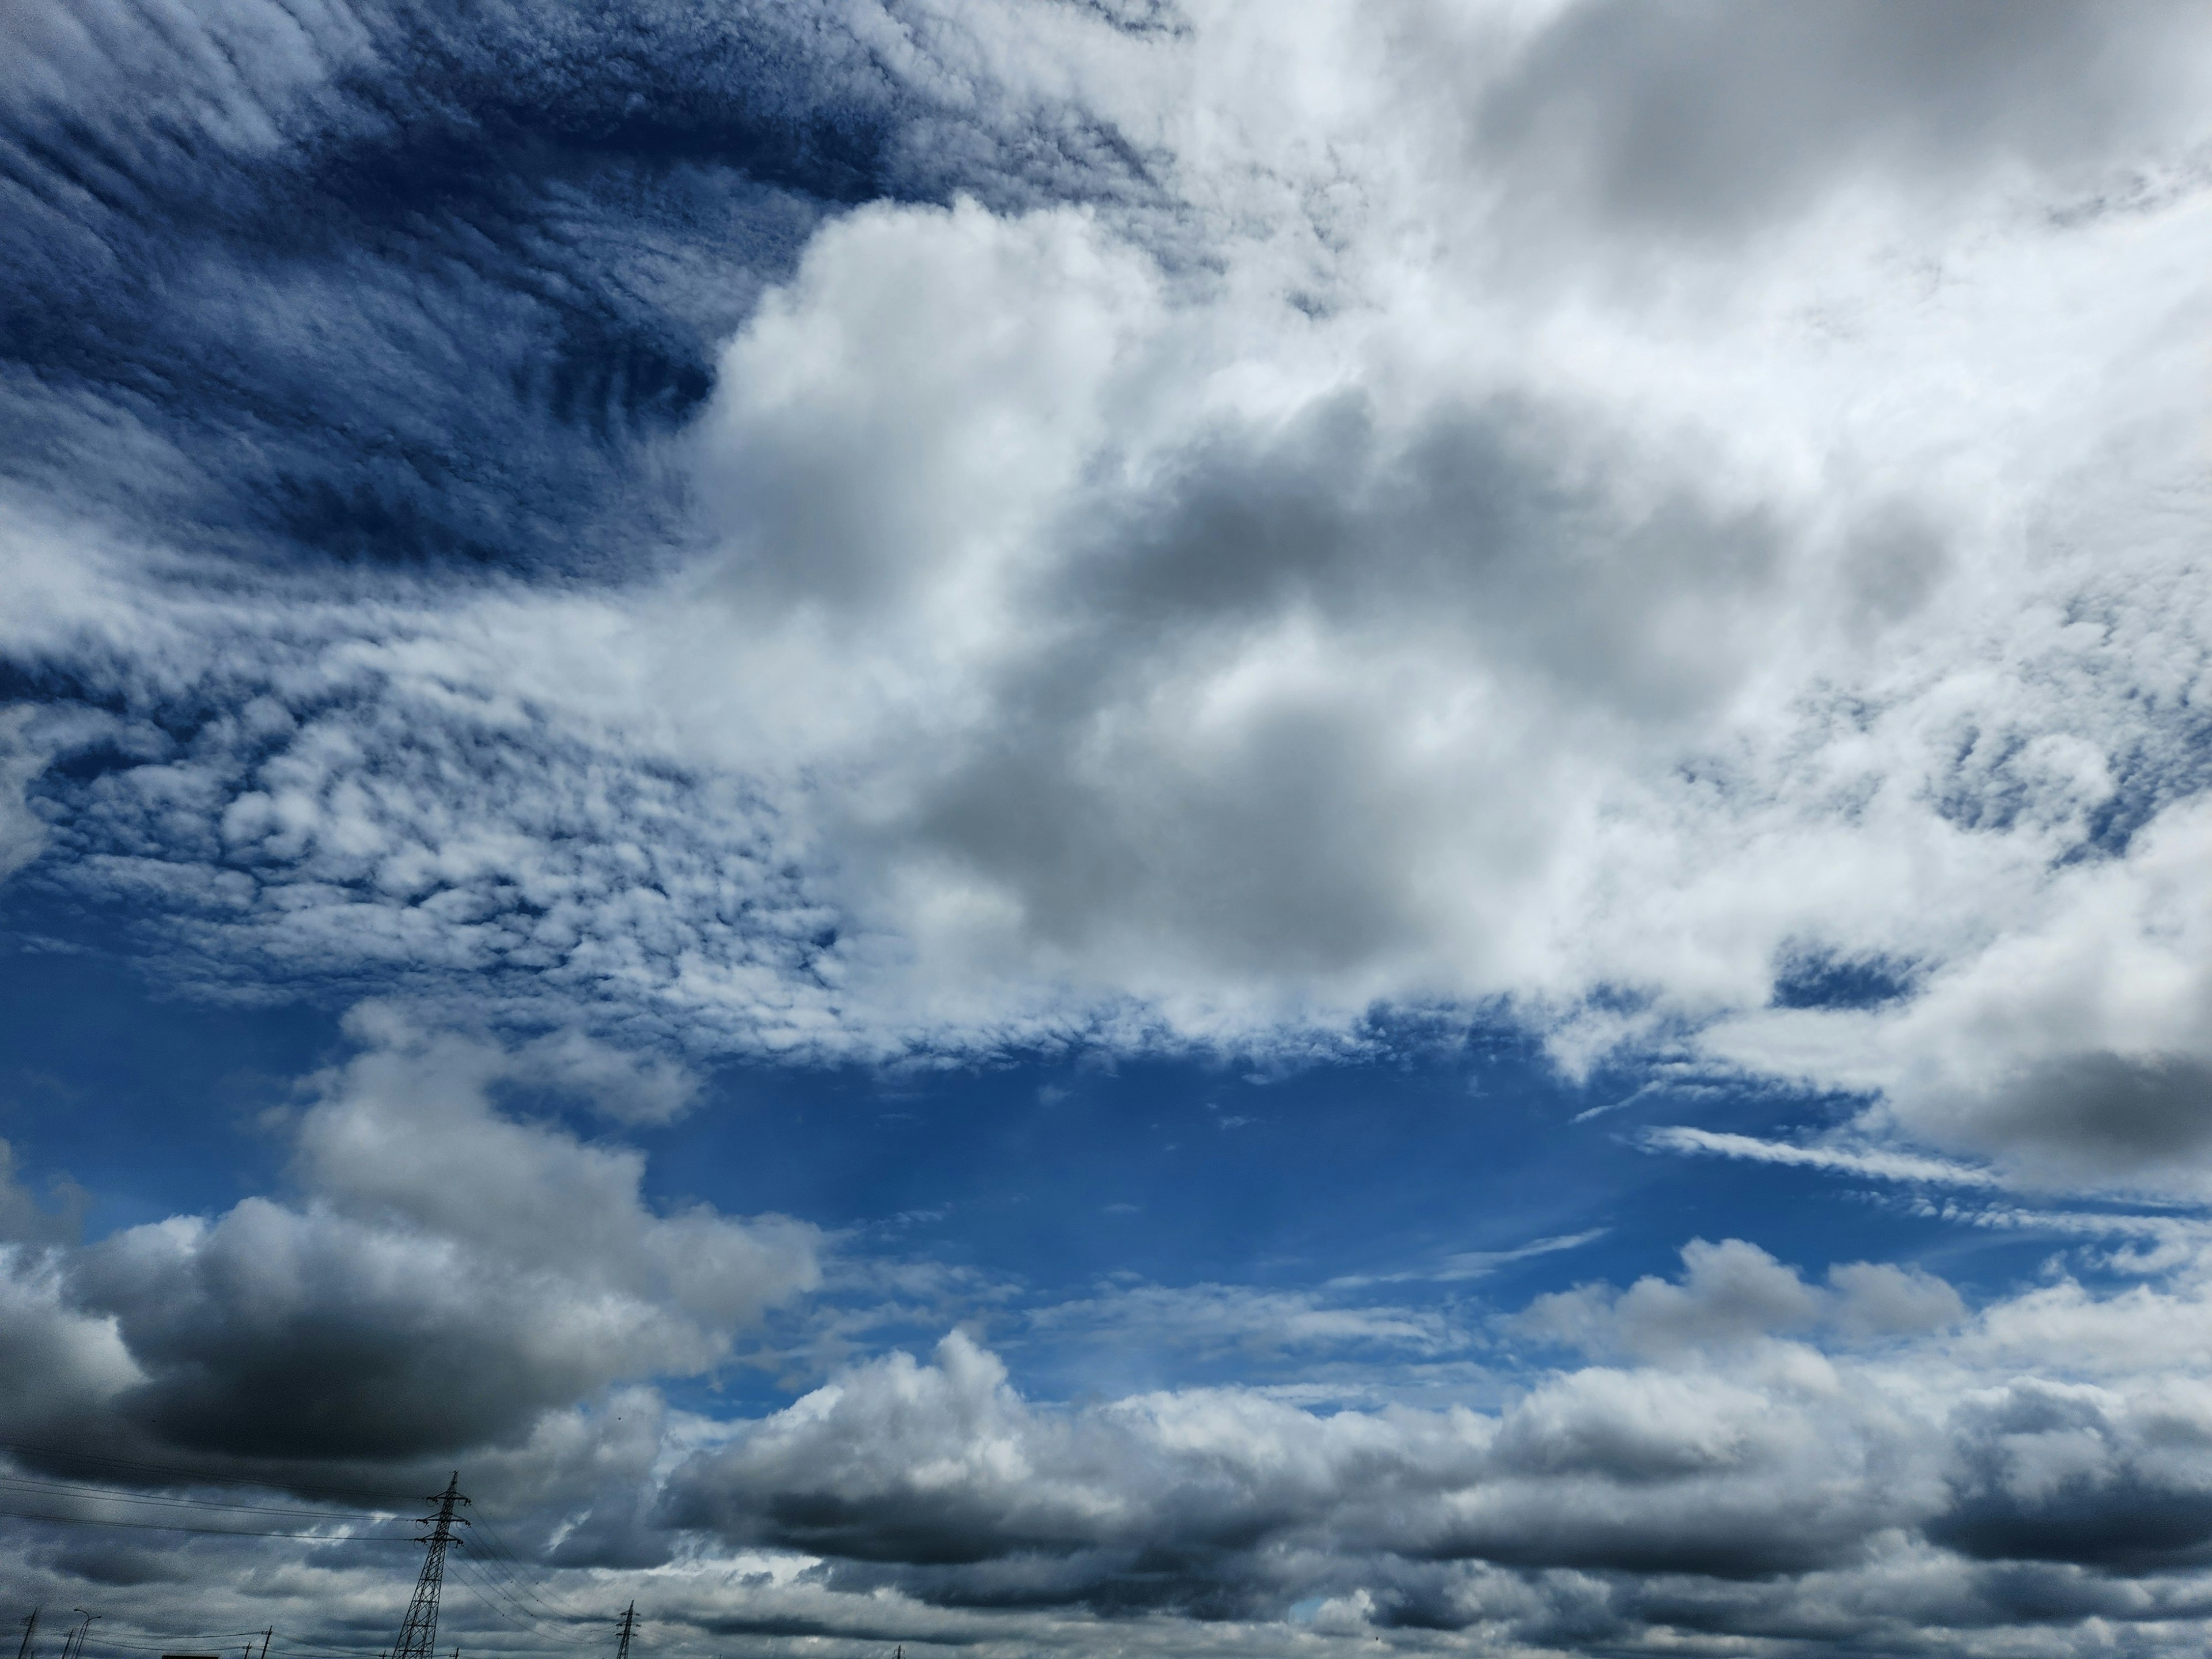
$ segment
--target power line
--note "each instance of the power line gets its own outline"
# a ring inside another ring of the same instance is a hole
[[[177,1652],[182,1644],[226,1641],[242,1637],[263,1637],[264,1631],[256,1630],[218,1635],[179,1635],[152,1642],[137,1642],[112,1637],[96,1638],[89,1644],[95,1648],[114,1648],[130,1650],[169,1653]]]
[[[457,1559],[453,1565],[460,1571],[463,1581],[477,1596],[504,1618],[519,1616],[528,1623],[537,1623],[538,1617],[511,1590],[504,1589],[483,1572],[480,1565]]]
[[[510,1593],[501,1591],[495,1581],[478,1576],[474,1564],[465,1564],[462,1579],[465,1586],[498,1616],[542,1638],[575,1646],[599,1646],[598,1641],[562,1627],[562,1621],[556,1617],[535,1613]]]
[[[539,1560],[520,1559],[495,1530],[489,1535],[499,1559],[511,1573],[521,1577],[532,1587],[533,1594],[570,1617],[598,1619],[607,1616],[595,1612],[587,1613],[576,1607],[565,1592],[554,1589],[549,1582],[556,1571]]]
[[[559,1611],[546,1605],[544,1599],[533,1594],[525,1577],[512,1565],[495,1558],[476,1553],[471,1559],[471,1567],[520,1598],[538,1603],[545,1611]]]
[[[0,1449],[17,1455],[173,1476],[179,1483],[241,1486],[270,1490],[311,1492],[330,1497],[371,1499],[374,1506],[390,1509],[410,1506],[419,1500],[411,1495],[389,1490],[309,1484],[261,1476],[210,1473],[195,1467],[126,1459],[68,1449],[0,1439]]]
[[[470,1540],[471,1553],[476,1561],[556,1618],[574,1620],[600,1618],[604,1615],[586,1613],[558,1593],[544,1589],[541,1577],[548,1571],[543,1564],[522,1559],[494,1526],[480,1519],[478,1527]]]
[[[95,1486],[13,1474],[0,1474],[0,1487],[27,1488],[93,1499],[175,1507],[188,1507],[287,1515],[306,1519],[321,1518],[352,1520],[368,1511],[362,1510],[323,1510],[286,1505],[266,1505],[208,1498],[132,1492],[106,1486]]]
[[[266,1633],[264,1628],[258,1627],[252,1630],[226,1632],[198,1632],[177,1634],[157,1639],[154,1645],[160,1646],[163,1641],[173,1647],[176,1644],[189,1641],[206,1642],[228,1640],[247,1637],[261,1637]],[[141,1645],[119,1638],[101,1638],[99,1645],[106,1646],[125,1646]]]
[[[553,1607],[511,1583],[501,1586],[498,1580],[487,1577],[484,1582],[492,1588],[498,1589],[507,1601],[532,1623],[558,1632],[574,1632],[582,1626],[604,1623],[607,1615]],[[585,1645],[597,1645],[597,1638],[578,1636],[573,1638]],[[572,1639],[564,1633],[560,1639]]]
[[[554,1604],[532,1576],[547,1571],[542,1562],[526,1561],[495,1529],[484,1525],[475,1540],[462,1540],[451,1527],[471,1523],[453,1515],[453,1505],[470,1501],[457,1492],[457,1478],[435,1498],[441,1511],[417,1522],[434,1526],[430,1537],[410,1540],[384,1533],[282,1530],[27,1512],[0,1508],[0,1520],[243,1538],[271,1538],[316,1543],[422,1543],[430,1547],[398,1646],[385,1650],[385,1659],[434,1659],[436,1607],[448,1546],[474,1541],[473,1559],[453,1558],[465,1570],[464,1583],[496,1616],[539,1638],[579,1647],[597,1647],[599,1640],[574,1628],[603,1617]],[[245,1503],[198,1497],[139,1493],[27,1474],[0,1472],[0,1498],[13,1491],[101,1502],[358,1522],[367,1509],[339,1510]],[[197,1470],[0,1440],[0,1450],[179,1479],[180,1483],[221,1484],[374,1498],[388,1511],[395,1494],[203,1474]],[[94,1644],[129,1651],[163,1651],[178,1642],[227,1640],[220,1634],[177,1638],[150,1644],[117,1638]],[[313,1649],[288,1644],[288,1659],[356,1659],[370,1650]],[[89,1621],[71,1632],[76,1650],[84,1646]]]
[[[558,1622],[592,1619],[600,1615],[584,1613],[572,1604],[562,1606],[553,1595],[542,1593],[520,1564],[510,1555],[504,1560],[479,1554],[475,1556],[471,1565],[484,1571],[491,1580],[501,1583],[520,1600],[535,1607],[539,1613]]]
[[[487,1571],[483,1563],[462,1560],[456,1563],[463,1567],[466,1579],[480,1594],[496,1596],[531,1622],[546,1622],[559,1626],[563,1620],[558,1613],[540,1604],[533,1605],[523,1589],[514,1581],[503,1583]]]
[[[306,1541],[326,1543],[361,1542],[377,1543],[403,1543],[418,1541],[397,1536],[366,1534],[311,1533],[191,1526],[181,1524],[52,1515],[33,1515],[0,1509],[0,1519],[11,1519],[45,1524],[81,1525],[133,1529],[149,1529],[216,1536],[293,1539]]]
[[[504,1560],[518,1569],[530,1568],[543,1571],[542,1565],[533,1561],[526,1563],[491,1523],[486,1522],[479,1529],[479,1559],[485,1553]]]

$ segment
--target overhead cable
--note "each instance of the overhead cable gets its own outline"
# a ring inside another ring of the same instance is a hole
[[[255,1504],[166,1494],[137,1493],[115,1488],[47,1480],[40,1477],[9,1473],[0,1474],[0,1487],[31,1489],[84,1498],[177,1507],[186,1507],[287,1515],[306,1519],[357,1520],[368,1511],[360,1509],[343,1510]]]
[[[94,1518],[79,1516],[36,1515],[0,1509],[0,1518],[44,1523],[157,1530],[219,1536],[291,1539],[319,1543],[410,1543],[417,1540],[407,1537],[366,1534],[315,1533],[190,1526],[183,1524]]]
[[[172,1477],[179,1484],[209,1484],[252,1486],[267,1490],[313,1492],[327,1497],[364,1499],[380,1508],[406,1507],[422,1501],[417,1494],[377,1489],[303,1483],[264,1475],[210,1473],[201,1467],[153,1462],[58,1447],[0,1439],[0,1449],[21,1455],[86,1464]]]

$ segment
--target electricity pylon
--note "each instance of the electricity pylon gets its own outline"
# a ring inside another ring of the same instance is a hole
[[[398,1637],[390,1659],[433,1659],[444,1567],[447,1548],[454,1540],[453,1526],[471,1524],[454,1514],[455,1507],[471,1501],[458,1492],[458,1474],[456,1471],[445,1491],[425,1500],[439,1504],[435,1515],[419,1517],[416,1523],[431,1527],[428,1535],[416,1540],[427,1546],[426,1556]]]
[[[620,1630],[617,1659],[629,1659],[630,1647],[635,1622],[635,1603],[633,1600],[623,1617]]]
[[[40,1609],[35,1607],[24,1622],[24,1633],[16,1659],[28,1659],[31,1655],[33,1638]]]

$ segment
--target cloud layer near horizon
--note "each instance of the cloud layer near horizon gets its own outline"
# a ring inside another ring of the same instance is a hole
[[[1497,1405],[1312,1404],[1260,1387],[1182,1388],[1059,1405],[1024,1396],[994,1352],[957,1329],[923,1362],[897,1351],[846,1365],[781,1412],[720,1421],[671,1410],[647,1381],[714,1366],[766,1309],[817,1285],[827,1240],[794,1224],[641,1206],[636,1157],[500,1112],[483,1091],[536,1063],[477,1040],[416,1037],[374,1009],[355,1022],[363,1052],[325,1076],[291,1127],[300,1194],[71,1244],[5,1246],[0,1440],[41,1446],[33,1472],[85,1480],[72,1455],[153,1459],[213,1480],[248,1477],[315,1504],[333,1484],[401,1492],[465,1460],[480,1518],[590,1583],[508,1594],[496,1563],[457,1567],[455,1625],[480,1645],[535,1652],[626,1583],[666,1644],[685,1651],[730,1634],[904,1638],[964,1645],[1175,1648],[1200,1620],[1229,1650],[1456,1640],[1541,1649],[1813,1641],[1962,1653],[2011,1628],[2118,1628],[2150,1644],[2205,1614],[2212,1516],[2206,1265],[2201,1241],[2131,1288],[2094,1290],[2065,1272],[1975,1308],[1923,1270],[1844,1262],[1818,1284],[1746,1241],[1691,1242],[1677,1273],[1620,1286],[1589,1281],[1453,1333],[1393,1331],[1217,1285],[1208,1322],[1345,1353],[1376,1340],[1480,1357],[1516,1379]],[[129,1541],[37,1542],[9,1579],[27,1593],[89,1573],[125,1620],[161,1621],[179,1573],[228,1578],[274,1549],[249,1535],[152,1560]],[[341,1646],[388,1622],[405,1580],[368,1546],[337,1546],[244,1593]],[[1158,1289],[1129,1285],[1042,1315],[1121,1341],[1159,1316]],[[112,1512],[82,1487],[39,1500],[88,1518]],[[228,1609],[212,1589],[192,1602],[211,1621]]]

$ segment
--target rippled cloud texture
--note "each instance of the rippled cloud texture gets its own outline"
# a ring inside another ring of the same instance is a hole
[[[1142,1],[33,3],[13,9],[0,78],[0,901],[96,918],[167,993],[233,1005],[352,1005],[348,1049],[263,1128],[288,1149],[283,1190],[76,1241],[61,1200],[8,1186],[0,1436],[270,1480],[433,1489],[454,1459],[547,1562],[643,1578],[660,1641],[701,1653],[805,1638],[1164,1654],[1373,1647],[2138,1652],[2199,1644],[2212,1608],[2211,1265],[2197,1219],[2212,1192],[2212,578],[2207,578],[2212,25],[2164,0],[1174,5]],[[869,1295],[966,1319],[999,1294],[801,1220],[653,1200],[629,1133],[682,1117],[715,1065],[972,1066],[1041,1053],[1280,1068],[1381,1057],[1412,1027],[1514,1030],[1560,1076],[1687,1077],[1850,1103],[1791,1140],[1675,1126],[1645,1137],[1654,1157],[1823,1170],[1998,1231],[2021,1205],[2083,1242],[2033,1281],[1963,1289],[1911,1262],[1793,1267],[1752,1239],[1682,1236],[1674,1271],[1504,1304],[1397,1302],[1380,1279],[1290,1290],[1109,1281],[1018,1327],[1364,1359],[1334,1396],[1238,1382],[1065,1401],[1026,1389],[973,1326],[908,1354],[851,1322]],[[835,1357],[760,1418],[670,1396],[836,1305]],[[262,1586],[331,1639],[388,1626],[380,1571],[339,1553]],[[1453,1359],[1485,1379],[1461,1404],[1392,1395],[1390,1364]],[[131,1553],[23,1568],[151,1583]],[[582,1103],[591,1133],[512,1106],[530,1089]],[[465,1382],[421,1358],[467,1345]]]

